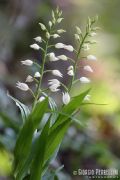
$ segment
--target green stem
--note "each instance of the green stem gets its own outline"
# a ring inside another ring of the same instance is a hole
[[[75,63],[74,66],[74,75],[71,80],[71,82],[69,88],[69,92],[71,89],[72,85],[75,78],[76,71],[77,67],[77,63],[79,59],[80,53],[81,55],[81,50],[86,38],[87,38],[87,37],[89,33],[87,32],[86,32],[84,37],[83,37],[78,50]]]

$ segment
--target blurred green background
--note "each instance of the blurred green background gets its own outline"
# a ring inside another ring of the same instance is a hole
[[[97,168],[115,168],[119,169],[120,165],[120,83],[120,14],[120,0],[73,0],[9,0],[0,0],[0,111],[1,115],[0,122],[0,180],[9,179],[12,167],[11,166],[13,150],[17,135],[17,129],[14,125],[14,121],[18,126],[21,121],[20,112],[13,102],[7,97],[7,90],[15,97],[29,105],[32,101],[31,96],[18,90],[15,86],[16,81],[25,81],[26,76],[34,70],[29,69],[20,65],[20,61],[26,59],[26,58],[37,59],[40,64],[41,60],[41,54],[33,51],[28,47],[33,42],[33,38],[38,35],[43,35],[37,22],[42,22],[46,24],[51,17],[51,10],[56,8],[57,5],[63,10],[64,20],[60,26],[68,31],[63,37],[61,41],[74,45],[74,40],[75,26],[78,25],[84,31],[85,24],[88,16],[92,17],[97,14],[100,17],[97,25],[101,28],[95,39],[98,43],[92,47],[88,53],[97,56],[98,61],[90,63],[94,70],[94,74],[86,74],[92,79],[91,102],[107,105],[89,105],[82,107],[80,114],[76,116],[82,124],[73,124],[69,129],[63,141],[61,149],[58,158],[52,165],[54,168],[64,163],[64,169],[59,175],[61,180],[67,179],[69,180],[88,179],[85,177],[73,176],[73,171],[82,168],[94,169]],[[87,86],[77,84],[73,90],[73,94],[77,94],[87,88]],[[64,74],[65,69],[64,64],[60,63],[61,64],[47,64],[46,68],[52,66],[56,67],[57,65],[61,66],[61,70]],[[79,69],[79,75],[86,75],[85,72]],[[68,77],[63,80],[67,84]],[[12,123],[9,123],[8,117],[10,117]],[[84,61],[82,65],[86,64],[88,62]],[[47,76],[45,76],[45,81],[46,83]],[[58,102],[61,100],[58,97]]]

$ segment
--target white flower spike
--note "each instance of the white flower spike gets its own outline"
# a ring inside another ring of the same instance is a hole
[[[36,72],[34,76],[36,78],[40,78],[41,76],[39,72]]]
[[[87,66],[84,66],[84,70],[88,71],[89,72],[93,72],[93,70],[89,65],[85,65]]]
[[[58,70],[52,70],[52,74],[59,77],[63,77],[63,74]]]
[[[47,29],[46,28],[44,24],[40,23],[38,24],[42,27],[41,28],[43,31]]]
[[[35,41],[41,43],[42,42],[42,38],[39,36],[38,36],[34,38]]]
[[[35,43],[29,46],[31,47],[31,48],[35,50],[39,50],[40,48],[41,47],[37,44]]]
[[[68,92],[67,92],[63,93],[63,95],[62,100],[65,105],[67,105],[70,101],[70,96]]]
[[[96,61],[98,59],[93,55],[88,55],[87,57],[87,61],[88,60]]]
[[[81,83],[90,83],[90,79],[89,79],[85,77],[81,77],[80,80]]]
[[[22,65],[31,66],[33,65],[33,61],[28,59],[27,60],[21,61]]]
[[[63,55],[59,55],[58,57],[57,55],[57,58],[63,60],[63,61],[67,61],[68,57],[67,59],[67,56]]]
[[[33,82],[34,79],[33,78],[31,75],[28,75],[26,79],[26,82]]]
[[[22,90],[23,91],[28,91],[29,90],[29,86],[25,83],[22,83],[18,81],[16,84],[16,87]]]

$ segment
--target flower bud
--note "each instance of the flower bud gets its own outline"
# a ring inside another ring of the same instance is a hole
[[[73,52],[74,48],[70,45],[65,45],[64,48],[65,49],[71,52]]]
[[[61,29],[60,29],[56,31],[58,32],[56,33],[60,34],[66,32],[65,30]]]
[[[85,77],[81,77],[80,80],[81,83],[90,83],[90,79],[89,79]]]
[[[76,28],[77,34],[80,34],[78,35],[82,34],[82,31],[81,30],[77,25]]]
[[[89,95],[87,95],[84,97],[84,101],[90,101],[91,95],[87,94]]]
[[[61,56],[57,56],[57,58],[62,60],[65,61],[68,59],[67,56],[63,55],[59,55]]]
[[[45,100],[45,97],[43,96],[41,96],[38,101],[41,102]]]
[[[20,62],[24,65],[31,66],[33,65],[33,61],[32,61],[28,59]]]
[[[57,21],[57,23],[62,23],[60,22],[64,19],[62,18],[58,18]]]
[[[62,43],[57,43],[56,45],[55,43],[55,48],[60,49],[60,48],[64,48],[65,45]]]
[[[76,40],[80,40],[80,38],[78,34],[75,34],[75,38]]]
[[[46,36],[48,40],[50,37],[50,36],[49,32],[46,32]]]
[[[87,66],[84,66],[84,70],[88,71],[89,72],[93,72],[93,70],[89,65],[85,65]]]
[[[74,76],[74,71],[73,70],[69,70],[67,74],[70,76]]]
[[[33,77],[30,75],[28,75],[26,79],[26,82],[33,82]]]
[[[52,25],[52,22],[50,20],[49,23],[48,23],[51,29]]]
[[[29,46],[31,47],[31,48],[35,50],[39,50],[40,48],[41,47],[37,44],[35,43]]]
[[[42,30],[46,30],[46,28],[44,24],[40,23],[38,24],[40,25]]]
[[[63,77],[63,74],[58,70],[52,70],[52,74],[59,77]]]
[[[18,81],[16,84],[16,87],[24,91],[28,91],[29,89],[28,85],[26,83],[22,83]]]
[[[67,105],[70,101],[70,96],[68,92],[64,92],[66,93],[63,93],[63,97],[62,98],[63,104]]]
[[[61,37],[57,34],[53,34],[53,38],[55,39],[59,37]]]
[[[55,54],[53,52],[49,53],[50,62],[51,61],[58,61],[59,60],[58,57],[55,57]]]
[[[41,43],[42,42],[42,38],[39,36],[38,36],[34,38],[35,41]]]
[[[34,76],[36,78],[40,78],[41,76],[39,72],[36,72]]]
[[[96,61],[98,59],[93,55],[88,55],[87,58],[87,60],[91,60]]]

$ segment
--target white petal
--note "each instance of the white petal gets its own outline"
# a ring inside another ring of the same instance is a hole
[[[56,92],[60,90],[60,89],[57,88],[60,87],[56,84],[52,84],[54,85],[49,86],[49,88],[52,92]]]
[[[93,72],[93,70],[89,65],[85,65],[87,66],[84,66],[84,70],[88,71],[89,72]]]
[[[35,43],[29,46],[35,50],[39,50],[40,48],[38,44]]]
[[[90,79],[89,79],[85,77],[81,77],[80,79],[81,83],[90,83]]]
[[[87,58],[87,60],[91,60],[96,61],[98,59],[93,55],[88,55]]]
[[[29,89],[28,85],[26,83],[22,83],[18,81],[16,84],[16,87],[24,91],[28,91]]]
[[[70,101],[70,96],[68,92],[64,92],[66,93],[63,93],[63,95],[62,99],[64,104],[67,105]]]
[[[33,65],[33,61],[32,61],[28,59],[20,62],[24,65],[31,66]]]

